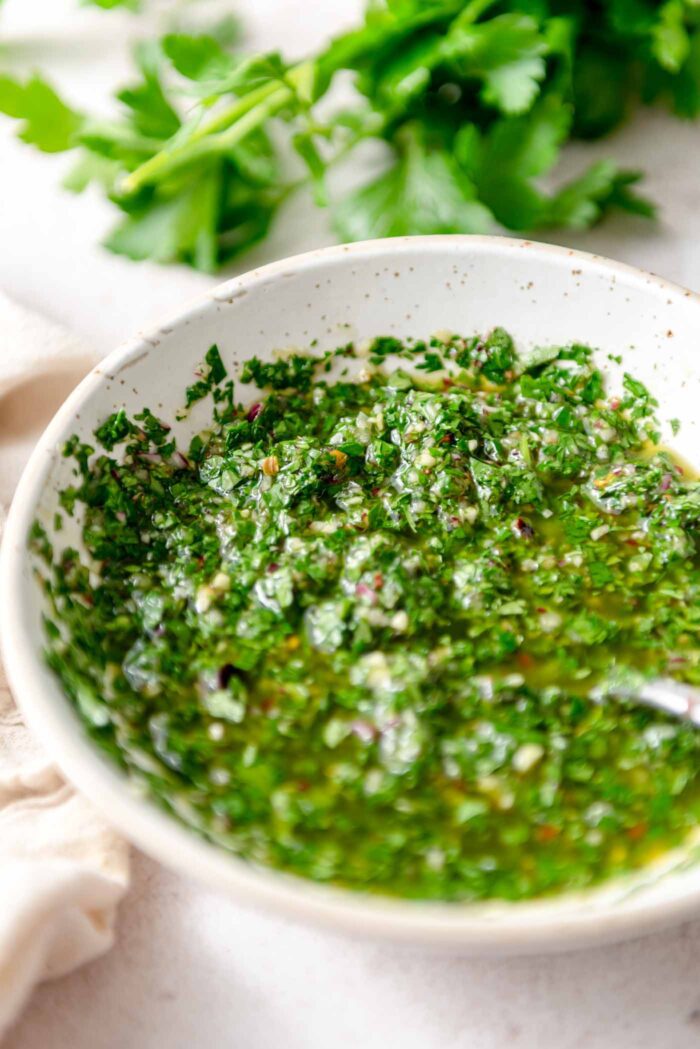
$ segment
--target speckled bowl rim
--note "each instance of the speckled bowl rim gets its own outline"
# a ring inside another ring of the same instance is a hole
[[[635,936],[672,924],[700,910],[700,868],[686,849],[678,862],[663,864],[653,878],[634,876],[579,893],[516,903],[439,903],[390,899],[322,885],[269,869],[258,868],[205,841],[136,792],[122,773],[84,736],[67,700],[59,704],[42,676],[42,657],[25,629],[31,608],[21,569],[27,554],[26,538],[57,447],[87,397],[111,377],[158,345],[162,333],[193,322],[218,303],[234,301],[237,296],[303,269],[320,269],[344,256],[376,261],[389,254],[448,250],[473,255],[496,253],[504,258],[530,251],[563,268],[577,260],[589,271],[664,291],[670,298],[691,298],[700,310],[700,296],[645,271],[574,249],[508,238],[477,236],[437,236],[400,238],[329,247],[285,259],[235,277],[191,301],[170,321],[123,344],[94,368],[66,400],[42,435],[22,475],[7,519],[0,557],[0,646],[12,693],[28,724],[64,774],[129,840],[169,867],[249,903],[352,935],[474,954],[509,954],[568,949]],[[690,865],[694,870],[680,892],[645,900],[645,889],[666,880],[664,875]]]

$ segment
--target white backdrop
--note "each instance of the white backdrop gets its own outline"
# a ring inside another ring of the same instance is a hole
[[[6,1043],[7,1049],[183,1049],[194,1047],[249,1049],[499,1049],[511,1045],[525,1049],[695,1049],[700,1042],[700,922],[635,943],[560,957],[490,961],[426,958],[407,951],[344,941],[246,911],[165,871],[144,857],[135,857],[133,888],[121,911],[118,944],[108,957],[71,976],[41,989]],[[96,242],[110,223],[110,209],[94,194],[76,198],[59,189],[67,158],[42,156],[15,140],[9,122],[0,117],[0,288],[74,330],[102,354],[139,328],[151,325],[214,280],[183,269],[131,263],[102,251]],[[622,218],[568,242],[640,265],[691,286],[700,287],[700,128],[651,112],[601,147],[571,150],[566,163],[574,170],[591,154],[612,155],[649,171],[645,190],[665,205],[658,225]],[[110,89],[128,77],[127,42],[147,29],[144,19],[80,8],[77,0],[6,0],[0,18],[0,68],[12,61],[17,70],[45,69],[75,105],[105,111]],[[356,17],[361,0],[328,0],[313,4],[292,0],[237,0],[253,48],[279,48],[298,56]],[[332,241],[324,219],[303,200],[293,201],[272,237],[245,266]],[[216,0],[199,0],[202,11],[226,8]],[[160,0],[159,12],[183,5]]]

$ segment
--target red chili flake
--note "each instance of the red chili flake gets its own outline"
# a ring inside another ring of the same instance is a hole
[[[261,402],[257,402],[251,406],[246,415],[247,421],[252,422],[259,416],[263,409],[263,405]]]
[[[271,562],[267,567],[267,572],[269,573],[273,573],[278,570],[279,566],[277,562]]]
[[[519,666],[525,669],[531,668],[535,662],[534,658],[527,652],[522,651],[517,654],[516,659]]]
[[[545,613],[548,610],[544,607],[537,606],[535,611],[541,614]]]
[[[638,547],[639,545],[638,541],[632,538],[630,538],[625,541],[626,545],[629,545],[633,547]]]
[[[296,790],[302,793],[307,792],[311,788],[311,784],[309,780],[306,779],[302,779],[296,782]]]
[[[445,388],[449,388],[455,385],[455,381],[447,377],[443,377],[443,385]]]
[[[377,591],[383,588],[384,582],[382,574],[378,571],[374,576],[374,586]]]
[[[196,559],[199,566],[203,567],[205,562],[205,558],[204,555],[198,555]]]
[[[544,824],[536,829],[535,834],[536,839],[541,843],[545,843],[554,840],[560,833],[559,828],[548,824]]]
[[[610,399],[609,405],[612,410],[617,410],[620,406],[621,402],[619,398],[615,397]]]
[[[627,830],[627,836],[634,841],[639,840],[646,835],[648,828],[648,824],[645,822],[640,822]]]
[[[518,517],[514,523],[514,528],[522,538],[527,539],[533,538],[535,533],[533,527],[526,521],[522,517]]]
[[[447,433],[439,440],[438,444],[453,444],[455,440],[453,433]]]
[[[677,474],[681,476],[685,475],[684,474],[684,469],[680,466],[675,464],[674,468]]]
[[[374,497],[378,496],[381,490],[380,487],[374,487],[370,490],[373,497]]]

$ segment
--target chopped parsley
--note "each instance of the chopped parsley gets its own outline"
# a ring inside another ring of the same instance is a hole
[[[47,657],[94,740],[161,804],[200,833],[251,862],[361,890],[443,900],[520,899],[584,886],[641,866],[686,837],[700,816],[700,736],[692,727],[645,708],[587,698],[596,682],[617,664],[700,684],[700,486],[656,440],[655,402],[641,382],[626,374],[621,395],[610,396],[586,346],[541,347],[520,355],[508,333],[498,328],[484,338],[451,336],[410,345],[385,336],[364,347],[371,360],[400,355],[401,370],[364,369],[357,380],[326,375],[328,359],[297,354],[271,364],[251,359],[239,378],[265,388],[254,403],[236,404],[220,352],[212,347],[187,403],[211,394],[214,419],[184,453],[175,447],[168,424],[145,409],[131,420],[120,410],[95,431],[99,451],[73,438],[64,451],[75,460],[77,479],[60,499],[64,514],[79,513],[88,560],[36,526],[31,538],[54,610],[47,628]]]

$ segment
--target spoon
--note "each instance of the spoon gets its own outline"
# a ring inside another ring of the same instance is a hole
[[[636,702],[661,710],[683,720],[687,720],[700,727],[700,688],[689,685],[671,678],[646,678],[641,674],[627,668],[617,668],[588,693],[593,701],[600,702],[611,696]]]

